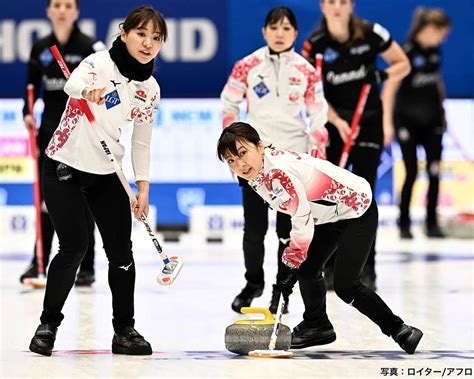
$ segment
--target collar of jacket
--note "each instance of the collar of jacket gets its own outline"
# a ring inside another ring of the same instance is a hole
[[[294,47],[291,47],[290,49],[280,53],[276,54],[271,54],[270,49],[268,46],[265,49],[265,57],[269,59],[278,59],[278,58],[282,61],[288,61],[294,56],[295,50],[294,52]]]
[[[62,44],[58,41],[53,29],[51,32],[52,44],[63,48],[67,45],[74,41],[75,38],[80,34],[80,30],[76,22],[74,22],[72,31],[66,43]]]
[[[116,65],[119,71],[122,75],[130,80],[142,82],[150,78],[154,69],[154,59],[146,64],[142,64],[130,55],[127,49],[126,44],[122,41],[120,36],[118,36],[109,51],[110,56]]]
[[[262,164],[260,169],[255,178],[255,179],[248,181],[249,186],[255,190],[256,191],[258,191],[258,189],[263,183],[264,185],[265,177],[265,162],[267,158],[265,153],[271,149],[272,149],[271,145],[265,147],[264,152],[262,159]]]

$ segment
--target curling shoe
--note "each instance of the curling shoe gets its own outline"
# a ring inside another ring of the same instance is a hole
[[[444,233],[441,229],[437,224],[433,224],[435,225],[429,225],[425,227],[425,233],[428,238],[437,238],[441,239],[446,237]]]
[[[282,293],[278,290],[276,285],[273,285],[272,296],[269,308],[270,312],[274,315],[276,314],[281,294]],[[285,297],[285,302],[283,308],[283,314],[288,314],[289,312],[288,303],[289,305],[289,299]]]
[[[405,226],[401,226],[400,229],[400,238],[403,239],[409,240],[413,239],[413,235],[411,232],[410,227]]]
[[[39,325],[36,331],[34,337],[33,337],[29,346],[30,351],[39,354],[47,356],[51,356],[54,345],[55,340],[57,331],[57,327],[47,323]]]
[[[36,264],[32,263],[26,268],[26,269],[24,273],[20,276],[20,282],[23,283],[25,279],[33,278],[37,278],[38,276],[38,267]]]
[[[80,270],[77,275],[75,283],[76,286],[90,287],[95,280],[95,278],[94,271],[86,270]]]
[[[331,323],[327,321],[317,326],[313,327],[308,324],[308,322],[304,320],[300,323],[293,329],[291,345],[291,349],[300,349],[313,346],[329,344],[336,340],[336,334]]]
[[[403,350],[409,354],[413,354],[415,351],[423,335],[423,333],[418,329],[414,327],[404,324],[402,324],[400,328],[392,335],[393,340],[398,343]]]
[[[137,355],[152,355],[152,350],[151,346],[132,326],[128,326],[119,331],[115,333],[112,342],[112,351],[114,354]]]
[[[232,309],[239,314],[242,307],[249,307],[254,298],[261,296],[263,293],[263,286],[256,286],[248,282],[242,290],[235,298],[231,305]]]

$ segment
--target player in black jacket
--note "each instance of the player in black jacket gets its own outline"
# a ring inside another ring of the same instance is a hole
[[[390,140],[392,136],[384,135],[384,114],[377,84],[386,79],[399,80],[408,74],[410,68],[408,60],[402,49],[391,37],[389,32],[382,26],[353,16],[353,0],[322,0],[320,4],[323,17],[319,28],[305,41],[302,53],[311,63],[315,63],[316,54],[323,54],[323,83],[325,96],[329,106],[327,127],[329,134],[329,143],[327,147],[327,159],[333,163],[338,164],[344,143],[350,132],[350,124],[362,86],[366,81],[372,84],[360,125],[359,131],[349,156],[348,165],[352,165],[352,172],[368,181],[374,193],[378,166],[385,139]],[[362,280],[375,290],[375,241],[365,267]],[[328,289],[332,289],[332,276],[334,261],[332,258],[326,265],[325,276]],[[385,71],[377,70],[375,66],[379,53],[389,66]]]
[[[409,239],[413,238],[410,228],[411,224],[409,209],[413,186],[416,179],[418,166],[417,151],[417,145],[422,145],[425,150],[429,183],[425,230],[428,237],[443,238],[444,234],[439,227],[436,213],[439,185],[439,173],[442,150],[442,137],[446,127],[446,121],[443,107],[444,93],[444,84],[440,73],[441,59],[440,45],[446,38],[449,32],[451,24],[450,19],[443,10],[418,7],[414,13],[413,24],[407,41],[403,48],[411,61],[412,71],[401,83],[388,82],[384,89],[384,95],[390,103],[395,103],[393,120],[395,127],[397,139],[400,145],[406,170],[406,178],[401,192],[399,225],[401,238]]]
[[[27,84],[32,83],[35,89],[35,100],[39,97],[41,90],[44,103],[44,109],[37,137],[40,171],[44,155],[44,151],[58,125],[68,98],[63,88],[66,81],[60,68],[49,50],[50,46],[57,45],[71,71],[87,56],[97,51],[106,49],[103,43],[82,33],[76,23],[79,13],[79,8],[77,0],[48,0],[46,11],[52,25],[52,32],[45,37],[35,42],[32,48],[28,68]],[[89,247],[77,276],[76,285],[90,285],[94,280],[94,221],[90,216],[88,220],[89,238]],[[47,268],[54,232],[54,228],[46,209],[42,205],[41,219],[43,234],[43,267]],[[35,246],[34,256],[30,265],[20,277],[20,281],[38,275],[38,269]],[[34,118],[28,114],[27,103],[25,91],[25,105],[23,111],[25,126],[29,129],[35,129],[37,126]]]

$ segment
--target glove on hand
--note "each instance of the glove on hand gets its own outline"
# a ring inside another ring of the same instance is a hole
[[[290,247],[286,247],[284,251],[282,257],[283,264],[293,269],[298,269],[301,265],[306,259],[307,253],[302,250],[297,250]]]
[[[279,270],[277,276],[277,281],[276,286],[279,291],[283,294],[285,301],[288,300],[289,295],[292,293],[295,284],[297,280],[297,270],[289,267],[284,264]]]
[[[372,85],[378,85],[380,84],[388,78],[388,74],[387,72],[383,70],[379,70],[374,67],[369,67],[368,72],[364,81]]]

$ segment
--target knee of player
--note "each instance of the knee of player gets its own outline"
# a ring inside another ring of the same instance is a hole
[[[354,295],[354,291],[353,284],[347,281],[342,278],[339,278],[335,276],[334,279],[334,290],[337,296],[341,299],[346,303],[349,304],[353,301]]]
[[[74,261],[80,263],[87,251],[89,246],[89,239],[87,235],[85,235],[73,242],[69,248],[68,244],[63,242],[62,244],[60,241],[60,252],[67,254],[73,257]]]
[[[397,135],[399,142],[401,143],[409,141],[411,136],[410,132],[407,128],[403,128],[403,127],[398,130]]]
[[[113,241],[109,243],[104,243],[104,249],[109,262],[118,262],[130,260],[132,257],[132,241],[126,242],[121,242]]]
[[[440,170],[440,162],[438,161],[432,161],[428,166],[428,172],[430,176],[439,176]]]

